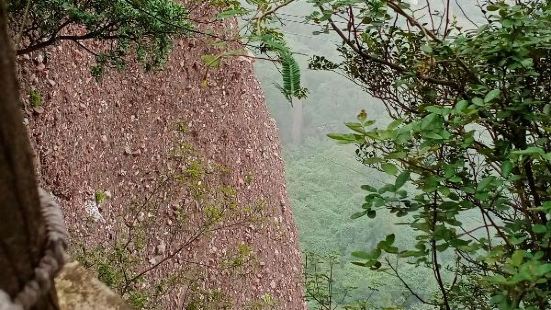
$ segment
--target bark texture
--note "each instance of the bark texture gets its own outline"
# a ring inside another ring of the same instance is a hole
[[[21,290],[27,281],[33,277],[34,267],[38,264],[46,238],[44,222],[40,213],[37,186],[33,168],[32,154],[19,105],[18,88],[15,73],[14,54],[7,29],[6,1],[0,0],[0,7],[0,222],[0,288],[13,297]],[[34,309],[55,309],[55,294],[46,294]]]

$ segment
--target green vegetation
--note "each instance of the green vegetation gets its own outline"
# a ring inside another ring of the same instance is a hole
[[[109,197],[108,193],[104,191],[100,190],[96,191],[94,196],[96,204],[101,204],[106,201]]]
[[[274,310],[278,309],[278,304],[274,298],[269,293],[265,293],[257,299],[249,303],[245,306],[245,310]]]
[[[351,258],[350,253],[359,249],[366,249],[374,246],[389,233],[399,233],[404,231],[389,214],[381,214],[377,223],[369,223],[366,219],[350,220],[350,216],[355,208],[363,203],[364,197],[354,185],[366,180],[384,180],[386,176],[376,171],[362,169],[362,165],[349,156],[350,149],[341,147],[326,141],[310,138],[299,148],[294,147],[286,154],[288,187],[292,202],[295,219],[299,228],[300,242],[305,260],[307,297],[311,309],[332,309],[336,306],[364,304],[369,309],[375,309],[391,306],[408,309],[419,304],[406,289],[402,288],[398,279],[392,276],[356,266],[350,263]],[[400,274],[405,274],[410,283],[423,283],[423,293],[430,295],[437,288],[426,280],[430,270],[402,264],[399,269]]]
[[[187,310],[202,310],[231,309],[231,303],[225,295],[221,291],[216,289],[212,290],[206,290],[201,288],[197,285],[191,293],[191,299],[189,303],[186,307]]]
[[[135,1],[128,0],[106,1],[44,0],[38,1],[8,1],[8,9],[12,17],[10,26],[16,33],[17,54],[26,54],[63,41],[69,41],[74,42],[87,51],[95,55],[99,66],[93,68],[93,73],[100,75],[105,65],[120,68],[124,67],[127,55],[132,54],[149,69],[160,66],[165,60],[171,48],[173,38],[189,33],[192,29],[187,17],[187,11],[182,5],[170,0],[157,0]],[[94,51],[86,42],[94,39],[110,42],[99,49]],[[83,30],[77,34],[67,31],[79,26]]]
[[[264,206],[261,202],[238,206],[236,188],[222,182],[230,171],[222,165],[210,163],[193,146],[180,126],[174,126],[182,140],[168,155],[171,165],[179,168],[161,173],[151,185],[152,189],[136,196],[135,201],[122,210],[113,210],[115,217],[107,220],[114,225],[115,237],[90,244],[82,240],[73,240],[72,256],[88,269],[96,273],[98,278],[120,295],[136,309],[165,309],[169,307],[171,294],[181,289],[187,291],[186,309],[231,309],[235,302],[218,287],[205,287],[203,281],[206,273],[215,270],[226,275],[230,279],[238,279],[258,267],[254,250],[248,243],[229,244],[223,255],[206,263],[201,261],[201,255],[196,261],[185,258],[196,250],[196,246],[200,240],[211,238],[217,231],[261,223]],[[107,192],[98,190],[95,194],[96,203],[107,203],[109,196]],[[102,224],[91,221],[87,223],[87,231],[92,233]],[[186,263],[175,263],[181,259]],[[210,164],[209,173],[205,172]],[[164,267],[171,263],[171,268]],[[160,217],[162,211],[165,215]]]
[[[89,1],[69,0],[12,0],[7,2],[11,29],[15,34],[14,41],[18,55],[30,54],[63,41],[73,42],[81,49],[95,56],[96,63],[90,71],[95,77],[101,77],[106,67],[121,69],[125,67],[129,59],[133,58],[142,63],[146,70],[161,68],[166,61],[172,49],[173,40],[186,36],[198,35],[210,40],[210,44],[218,48],[216,54],[203,54],[202,59],[208,69],[218,67],[223,57],[234,57],[246,54],[248,47],[260,53],[267,54],[281,69],[283,79],[280,90],[288,99],[305,97],[307,90],[301,86],[299,66],[281,35],[271,24],[275,20],[268,0],[256,1],[256,11],[242,7],[238,1],[230,0],[212,0],[208,3],[220,12],[209,20],[191,21],[189,17],[190,11],[182,2],[171,0],[104,0]],[[233,34],[234,38],[218,35],[211,29],[201,30],[194,28],[194,23],[212,24],[222,20],[251,14],[255,17],[249,19],[245,31]],[[246,43],[243,47],[235,48],[228,43],[240,40],[240,34]],[[197,10],[197,3],[189,2],[189,6]],[[201,82],[208,87],[206,78]],[[95,44],[88,43],[95,40]]]
[[[311,54],[310,69],[338,72],[354,82],[387,109],[386,118],[369,108],[358,109],[355,121],[346,123],[349,133],[329,135],[335,140],[356,145],[355,156],[361,164],[376,170],[387,177],[368,175],[360,180],[353,180],[356,173],[347,170],[367,171],[346,163],[346,178],[327,170],[327,163],[313,164],[312,174],[322,179],[312,182],[304,168],[316,157],[332,148],[313,149],[288,158],[290,189],[301,232],[302,245],[327,254],[329,250],[352,253],[355,266],[363,268],[365,286],[377,281],[371,270],[392,275],[413,301],[401,302],[397,295],[394,300],[380,300],[369,308],[405,309],[546,309],[550,307],[551,281],[550,237],[551,199],[551,119],[549,74],[551,2],[545,1],[487,1],[479,9],[473,2],[457,5],[412,6],[404,1],[386,0],[354,1],[313,1],[313,6],[300,11],[306,21],[328,31],[315,31],[314,35],[332,33],[340,39],[336,49],[340,55],[325,54],[322,48]],[[325,266],[323,272],[307,270],[307,282],[320,288],[320,279],[327,279],[326,289],[313,291],[308,284],[312,309],[329,309],[334,305],[351,309],[363,306],[340,300],[338,286],[346,288],[345,277],[339,277],[334,256],[313,266]],[[329,193],[339,187],[338,180],[342,180],[363,191],[342,191],[336,196],[345,201],[361,194],[354,212],[345,207],[332,211]],[[361,222],[364,228],[358,236],[350,226],[338,239],[339,216],[347,211],[353,220],[349,225]],[[376,295],[384,295],[396,283],[388,282],[378,288]],[[421,286],[412,269],[431,279],[429,284]],[[295,188],[295,181],[310,188]],[[316,106],[323,113],[327,108],[321,104]],[[282,19],[294,13],[281,12]],[[362,292],[364,301],[372,295]],[[341,249],[349,244],[356,249]],[[388,225],[379,231],[375,226]]]
[[[43,102],[42,96],[38,90],[34,90],[34,89],[30,91],[29,96],[29,101],[31,105],[33,108],[37,108],[42,106]]]

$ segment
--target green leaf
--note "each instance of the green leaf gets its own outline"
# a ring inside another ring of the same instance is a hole
[[[455,107],[455,111],[460,112],[467,108],[469,104],[467,100],[462,100],[458,102]]]
[[[501,92],[500,91],[499,89],[495,89],[491,91],[485,96],[484,101],[486,103],[492,102],[495,99],[499,97]]]
[[[357,258],[369,260],[369,259],[373,259],[372,254],[364,251],[355,251],[351,253],[352,256]]]
[[[421,46],[421,49],[424,53],[431,54],[433,51],[431,46],[427,44]]]
[[[381,169],[386,173],[391,175],[395,175],[398,173],[398,169],[397,168],[394,164],[390,163],[384,163],[381,165]]]
[[[442,252],[448,249],[449,248],[449,244],[447,243],[443,243],[438,245],[437,244],[436,249],[437,251]]]
[[[245,8],[240,7],[236,9],[231,9],[223,11],[217,14],[216,19],[221,20],[231,18],[238,16],[244,15],[248,13],[248,9],[247,11]]]
[[[437,119],[438,115],[439,114],[431,113],[430,114],[424,117],[421,123],[421,129],[424,130],[426,129]]]
[[[384,241],[387,246],[389,246],[393,244],[395,240],[395,234],[390,234],[386,236],[385,241]]]
[[[440,115],[446,114],[446,110],[444,108],[437,106],[429,106],[425,108],[426,111],[432,113]]]
[[[547,232],[547,227],[544,225],[538,224],[534,224],[532,227],[533,232],[539,234],[543,234]]]
[[[293,97],[299,98],[299,99],[306,96],[306,91],[301,86],[301,80],[299,64],[288,50],[279,50],[279,59],[281,63],[281,73],[283,81],[283,85],[280,89],[287,99],[291,101]]]
[[[507,302],[507,297],[502,294],[496,294],[498,295],[493,295],[491,298],[491,302],[494,304],[498,305],[502,305]],[[496,281],[495,278],[493,282],[497,282],[500,283],[500,281]],[[504,280],[506,279],[502,276],[499,276]]]
[[[344,124],[350,129],[361,134],[365,134],[365,131],[361,123],[353,122],[348,122]]]
[[[365,201],[367,202],[371,202],[375,199],[377,198],[381,198],[381,196],[377,193],[371,193],[373,194],[369,194],[365,197]]]
[[[517,267],[521,265],[523,261],[524,257],[524,251],[520,250],[516,250],[513,254],[510,259],[510,261],[513,266],[517,266]]]
[[[379,269],[382,265],[379,261],[371,261],[373,262],[369,262],[371,263],[367,265],[370,267],[370,269],[375,270]]]
[[[545,264],[544,264],[537,266],[536,271],[539,276],[544,276],[549,273],[551,272],[551,264],[547,264],[549,263]]]
[[[495,176],[489,176],[484,178],[480,181],[480,182],[477,187],[477,191],[484,191],[489,186],[496,180]]]
[[[397,120],[392,121],[387,127],[388,130],[392,130],[396,129],[399,125],[403,123],[403,120],[399,119],[395,119]]]
[[[220,62],[221,58],[219,55],[207,54],[201,56],[201,59],[206,66],[210,68],[217,68],[220,66]]]
[[[526,58],[524,59],[520,62],[523,67],[528,68],[534,67],[533,66],[533,59],[531,58]]]
[[[374,210],[368,210],[366,213],[368,217],[372,219],[376,217],[376,211]]]
[[[395,186],[391,184],[387,184],[378,189],[378,193],[381,194],[388,192],[395,192],[396,190]]]
[[[352,219],[356,219],[361,217],[367,214],[368,211],[364,211],[360,212],[357,212],[353,214],[352,214],[350,218]]]
[[[405,251],[400,253],[400,257],[405,257],[403,258],[412,257],[420,257],[425,255],[426,254],[422,251],[418,251],[408,250],[410,251]]]
[[[395,185],[394,185],[396,190],[402,187],[410,178],[410,172],[408,171],[404,171],[396,178]]]
[[[460,205],[456,202],[452,201],[445,201],[440,204],[440,208],[444,210],[455,210]]]
[[[424,181],[424,183],[422,187],[422,190],[425,192],[432,192],[436,190],[440,184],[439,179],[432,175],[432,176],[427,177]]]
[[[450,182],[455,183],[460,183],[462,181],[461,177],[457,175],[454,175],[450,177],[449,180]]]
[[[506,177],[508,177],[510,175],[513,168],[513,164],[509,161],[504,161],[501,168],[503,176]]]
[[[356,142],[356,138],[354,135],[350,134],[342,134],[334,133],[331,133],[327,134],[327,136],[332,139],[344,143],[349,143]]]
[[[377,216],[377,212],[374,210],[367,210],[366,215],[367,213],[367,217],[369,217],[371,219],[375,218]]]
[[[472,99],[472,103],[477,106],[481,106],[480,107],[484,106],[484,100],[478,97],[476,97]]]
[[[362,185],[361,188],[363,190],[365,190],[369,192],[375,192],[379,191],[375,188],[369,185]]]
[[[444,137],[435,132],[430,131],[432,132],[427,132],[422,135],[426,138],[428,138],[438,140],[444,139],[442,138]]]
[[[368,260],[375,260],[379,258],[381,254],[381,252],[379,249],[375,249],[369,252],[361,251],[355,251],[351,253],[352,256],[358,258]]]

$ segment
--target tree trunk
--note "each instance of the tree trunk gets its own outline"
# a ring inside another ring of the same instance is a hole
[[[13,298],[34,275],[34,268],[37,266],[44,249],[46,238],[45,224],[40,212],[37,188],[33,167],[32,154],[19,104],[19,97],[15,71],[15,61],[14,54],[8,34],[6,4],[5,0],[0,0],[0,220],[0,288]],[[42,297],[33,309],[56,309],[57,301],[54,288],[50,293]]]
[[[302,138],[304,122],[303,113],[303,104],[300,100],[296,100],[293,104],[293,111],[292,134],[292,143],[295,145],[300,145],[302,142]]]

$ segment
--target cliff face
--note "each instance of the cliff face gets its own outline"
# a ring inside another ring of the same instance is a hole
[[[187,39],[177,42],[168,62],[162,71],[145,73],[135,64],[122,71],[109,70],[98,83],[89,73],[94,57],[73,44],[65,43],[19,59],[23,99],[26,98],[27,124],[39,163],[42,185],[60,199],[73,241],[72,254],[136,306],[181,309],[303,309],[302,269],[296,231],[286,192],[277,128],[267,111],[261,89],[255,78],[250,61],[237,57],[224,59],[220,68],[207,70],[199,57],[214,51],[205,39]]]

